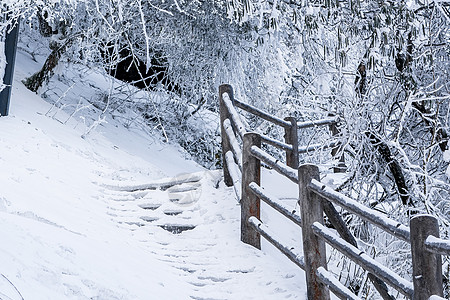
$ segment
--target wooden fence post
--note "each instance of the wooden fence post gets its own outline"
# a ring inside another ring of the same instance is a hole
[[[241,241],[251,245],[261,250],[260,234],[251,228],[248,222],[249,216],[254,216],[260,220],[260,199],[250,191],[249,184],[254,181],[256,184],[260,185],[260,179],[261,165],[260,160],[252,156],[250,150],[252,146],[261,147],[261,137],[256,133],[244,133],[242,159],[243,164],[242,173],[242,189],[241,212]]]
[[[413,269],[413,273],[414,295],[413,300],[420,300],[427,299],[433,295],[437,295],[443,297],[443,289],[442,264],[441,255],[433,253],[427,250],[424,243],[429,235],[439,237],[439,227],[437,219],[433,216],[429,215],[417,215],[410,220],[411,246]]]
[[[290,127],[286,127],[284,128],[285,132],[285,142],[290,145],[292,145],[293,149],[292,151],[287,150],[286,153],[286,164],[292,168],[297,169],[298,167],[299,162],[298,145],[298,131],[297,122],[296,118],[292,117],[287,117],[283,120],[290,122],[291,126]]]
[[[324,220],[323,213],[323,205],[318,195],[312,192],[307,188],[312,179],[319,180],[319,170],[317,166],[309,164],[305,164],[298,167],[299,187],[299,201],[301,212],[303,245],[307,286],[307,300],[330,300],[330,295],[328,287],[320,282],[316,272],[319,267],[323,267],[327,270],[326,259],[326,251],[325,242],[314,234],[311,225],[315,222],[322,224]]]
[[[220,116],[221,136],[222,156],[222,160],[224,177],[224,181],[227,186],[233,186],[233,181],[229,172],[228,166],[226,162],[226,153],[231,150],[230,142],[229,142],[227,134],[225,130],[223,122],[229,117],[229,113],[227,108],[223,100],[223,93],[228,93],[230,99],[233,99],[233,90],[231,85],[226,84],[219,86],[219,94]]]

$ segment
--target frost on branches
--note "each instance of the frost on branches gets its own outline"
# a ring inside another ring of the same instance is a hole
[[[215,167],[220,159],[218,123],[213,121],[217,113],[217,89],[220,84],[229,83],[235,88],[235,97],[281,117],[294,116],[300,121],[309,121],[335,115],[340,119],[337,134],[331,137],[328,129],[311,128],[300,131],[299,144],[303,146],[322,141],[340,142],[348,170],[348,179],[337,189],[407,225],[411,216],[418,213],[431,213],[439,218],[443,237],[450,237],[450,182],[446,173],[449,163],[447,157],[449,133],[450,6],[447,1],[289,1],[282,0],[158,1],[122,0],[68,1],[10,1],[8,11],[11,20],[22,15],[30,36],[37,34],[47,42],[47,59],[41,71],[29,78],[30,87],[39,93],[46,94],[46,85],[56,71],[59,62],[78,64],[112,75],[134,70],[134,77],[125,78],[122,86],[105,92],[97,106],[120,114],[125,108],[133,109],[138,117],[125,122],[141,122],[150,128],[162,131],[167,140],[177,141],[206,166]],[[385,247],[388,239],[365,224],[348,216],[347,222],[358,238],[366,243],[368,252],[377,257],[383,257],[398,268],[403,261],[401,245]],[[302,155],[301,161],[332,165],[329,150]],[[248,117],[247,122],[269,137],[280,137],[283,133],[279,129]],[[360,289],[359,294],[372,293],[360,282],[350,282],[354,289]],[[144,97],[133,97],[143,90],[149,93]],[[445,272],[448,277],[450,267],[447,257]],[[342,271],[353,269],[345,262]],[[2,1],[2,13],[7,11]]]
[[[406,224],[411,216],[418,213],[429,213],[438,217],[441,225],[441,236],[450,237],[450,191],[449,178],[446,173],[449,162],[446,158],[448,148],[450,113],[449,71],[450,67],[450,4],[446,1],[393,1],[261,1],[235,0],[228,1],[229,17],[240,24],[253,21],[259,33],[266,33],[265,39],[276,37],[279,42],[289,46],[295,52],[283,53],[290,71],[284,79],[284,87],[276,102],[270,102],[282,116],[294,115],[303,120],[326,117],[329,113],[340,116],[339,136],[333,137],[345,145],[341,150],[345,156],[350,178],[337,189]],[[380,244],[387,243],[386,238],[379,237],[375,230],[349,216],[347,221],[355,230],[355,234],[371,246],[369,251],[380,257],[391,255],[390,262],[398,266],[403,262],[400,248],[382,248]],[[300,145],[310,143],[322,135],[320,131],[313,130],[301,137]],[[448,280],[450,267],[447,257],[443,267]],[[354,286],[361,286],[361,282],[353,282]],[[350,264],[344,263],[345,267],[351,269]],[[314,160],[318,161],[322,157],[316,156]],[[447,294],[450,289],[447,282]]]

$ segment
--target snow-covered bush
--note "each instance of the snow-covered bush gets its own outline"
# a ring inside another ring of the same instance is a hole
[[[237,95],[267,104],[277,99],[284,86],[284,74],[290,70],[282,62],[273,64],[282,57],[277,39],[259,39],[263,42],[259,47],[255,42],[259,34],[252,23],[244,24],[231,23],[228,17],[226,1],[168,1],[145,2],[133,0],[107,1],[62,1],[15,2],[15,6],[9,6],[13,17],[23,16],[22,20],[28,28],[40,33],[47,41],[49,52],[41,70],[23,82],[32,90],[45,94],[46,84],[56,71],[57,64],[61,61],[82,64],[91,68],[107,69],[129,57],[132,64],[146,63],[148,68],[161,68],[163,74],[154,74],[158,81],[148,87],[149,91],[164,88],[167,81],[176,87],[169,98],[176,98],[176,105],[158,106],[157,113],[151,105],[148,111],[144,111],[138,102],[137,108],[152,126],[160,128],[169,137],[179,142],[201,161],[205,158],[204,166],[219,166],[218,131],[211,132],[209,124],[201,122],[202,116],[217,112],[217,87],[223,83],[230,83],[236,88]],[[115,98],[111,96],[109,105],[110,109],[123,102],[114,103]],[[163,66],[155,66],[155,56],[159,57],[158,62]],[[126,53],[127,57],[122,57],[121,53]],[[197,118],[194,122],[187,120]]]

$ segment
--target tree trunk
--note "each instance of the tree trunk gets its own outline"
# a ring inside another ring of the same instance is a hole
[[[385,161],[386,161],[393,176],[401,199],[404,205],[411,205],[410,197],[405,178],[401,167],[397,160],[393,157],[389,148],[387,144],[383,142],[374,134],[370,132],[366,132],[366,135],[369,139],[372,144],[378,151]]]
[[[53,71],[58,64],[59,61],[66,49],[72,42],[73,39],[68,38],[61,44],[57,44],[52,47],[52,51],[46,60],[41,70],[29,77],[23,80],[23,84],[30,90],[36,93],[41,86],[50,79],[54,72]]]

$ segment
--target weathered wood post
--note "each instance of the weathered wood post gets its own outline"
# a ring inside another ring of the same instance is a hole
[[[299,162],[298,145],[298,133],[297,120],[293,117],[287,117],[283,120],[290,122],[291,126],[290,127],[286,127],[284,128],[285,132],[285,136],[284,136],[286,144],[292,145],[293,149],[292,151],[288,150],[286,152],[286,159],[287,165],[291,167],[292,168],[297,169],[298,167]]]
[[[231,150],[230,142],[229,142],[223,122],[229,117],[229,112],[223,100],[223,93],[227,93],[232,101],[234,99],[232,86],[227,84],[219,85],[219,94],[220,116],[221,136],[222,156],[222,160],[224,177],[224,181],[227,186],[233,186],[233,181],[230,174],[226,161],[226,153]]]
[[[18,21],[14,28],[13,27],[9,33],[9,25],[6,33],[5,46],[6,66],[4,75],[1,79],[6,86],[0,93],[0,116],[7,116],[9,112],[9,106],[11,93],[12,89],[11,85],[12,85],[14,71],[16,52],[17,48],[17,44],[19,29],[19,21]]]
[[[298,167],[299,185],[299,203],[301,211],[302,225],[303,248],[304,254],[306,279],[307,283],[307,296],[308,300],[330,300],[330,295],[328,287],[321,283],[316,274],[316,270],[320,267],[327,268],[326,259],[326,251],[325,242],[314,234],[311,225],[315,222],[322,224],[324,220],[323,215],[323,206],[322,202],[317,195],[309,190],[308,186],[312,179],[319,180],[319,170],[317,166],[309,164],[305,164]]]
[[[442,264],[441,255],[433,253],[427,250],[425,246],[425,241],[429,235],[439,237],[439,227],[437,219],[433,216],[429,215],[417,215],[410,220],[411,246],[413,269],[413,275],[414,295],[413,300],[423,300],[428,298],[433,295],[443,296]]]
[[[243,164],[242,173],[242,189],[241,212],[241,241],[251,245],[261,250],[260,234],[252,229],[248,222],[249,216],[254,216],[260,220],[260,199],[250,191],[249,184],[254,181],[256,184],[260,185],[260,179],[261,165],[260,160],[254,157],[251,153],[251,147],[255,146],[256,147],[261,148],[261,137],[256,133],[244,133],[242,159]]]

